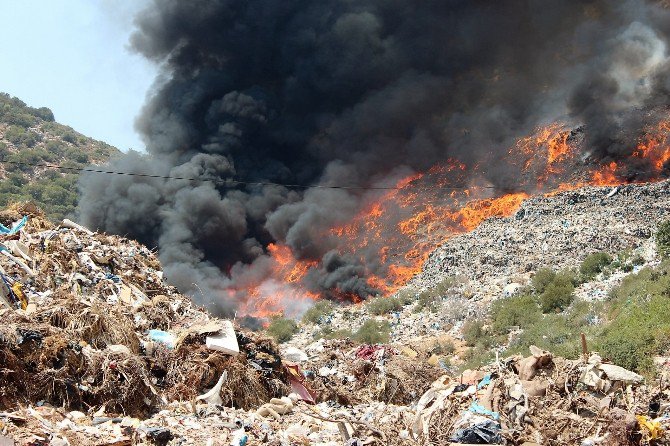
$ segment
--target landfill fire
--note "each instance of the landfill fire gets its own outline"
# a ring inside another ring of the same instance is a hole
[[[168,281],[219,315],[298,315],[316,299],[355,302],[376,294],[390,294],[417,273],[430,251],[452,235],[473,229],[487,218],[513,215],[527,197],[590,185],[606,185],[664,179],[669,153],[670,62],[668,50],[670,14],[663,1],[629,1],[427,2],[368,0],[347,3],[340,0],[274,2],[267,0],[231,1],[201,0],[199,8],[176,0],[154,0],[138,18],[130,46],[162,68],[137,124],[147,144],[147,155],[132,152],[112,162],[110,168],[167,178],[81,175],[79,217],[86,226],[126,235],[157,249]]]
[[[519,139],[507,153],[510,162],[521,163],[519,187],[525,191],[505,193],[483,186],[463,187],[467,165],[453,161],[434,166],[425,173],[410,175],[398,181],[394,187],[364,208],[347,224],[328,230],[340,240],[339,252],[354,256],[358,252],[372,252],[377,254],[367,258],[363,255],[359,260],[364,266],[373,261],[380,264],[367,269],[366,282],[381,294],[390,294],[405,284],[418,272],[432,250],[453,235],[475,229],[482,222],[491,217],[508,217],[516,212],[524,200],[535,194],[552,194],[589,185],[598,186],[610,186],[634,182],[639,178],[649,181],[666,179],[665,164],[670,157],[670,146],[667,142],[670,132],[670,121],[662,121],[653,129],[649,129],[632,151],[632,160],[643,164],[636,164],[637,172],[631,171],[630,159],[600,164],[581,160],[576,157],[582,153],[578,133],[572,132],[564,125],[554,123],[540,128],[532,135]],[[269,280],[287,285],[280,292],[263,293],[263,283],[250,290],[254,297],[244,311],[259,316],[266,316],[282,312],[286,301],[294,298],[321,299],[324,294],[306,287],[303,281],[311,269],[320,267],[317,262],[297,260],[287,245],[271,245],[268,250],[276,266]],[[332,296],[344,300],[357,301],[361,298],[355,294],[347,295],[334,289],[328,291]],[[468,172],[467,178],[473,179],[473,172]],[[477,174],[478,165],[471,169]]]

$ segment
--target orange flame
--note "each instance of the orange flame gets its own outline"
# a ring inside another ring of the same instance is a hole
[[[457,234],[473,230],[490,217],[507,217],[513,215],[530,195],[536,193],[550,195],[588,185],[609,186],[623,183],[628,167],[626,160],[611,161],[604,165],[589,169],[579,157],[576,143],[568,126],[561,123],[554,123],[537,129],[533,134],[520,139],[509,149],[507,162],[519,166],[518,192],[499,195],[491,186],[472,186],[482,174],[482,167],[478,165],[467,166],[456,159],[432,167],[425,172],[414,173],[398,181],[395,188],[366,203],[358,214],[346,224],[331,228],[323,235],[338,242],[339,252],[357,257],[366,270],[366,283],[385,294],[390,294],[405,284],[420,271],[430,252],[437,246]],[[270,273],[259,282],[247,286],[241,312],[258,316],[266,316],[285,310],[290,304],[306,304],[323,296],[323,292],[305,287],[305,278],[312,269],[321,267],[318,261],[296,259],[288,245],[277,243],[268,245],[267,250],[271,263]],[[631,157],[648,166],[651,171],[645,178],[659,178],[670,159],[670,118],[649,129],[632,151]],[[354,302],[361,300],[359,296],[330,289],[329,296]]]
[[[518,193],[508,194],[498,198],[475,201],[469,203],[454,214],[454,220],[459,222],[461,228],[467,231],[471,231],[480,225],[483,221],[492,217],[508,217],[517,211],[523,202],[530,196],[524,192]]]

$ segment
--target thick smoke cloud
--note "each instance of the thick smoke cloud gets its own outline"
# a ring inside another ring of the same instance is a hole
[[[561,118],[586,129],[587,146],[597,160],[625,156],[633,141],[658,110],[670,102],[667,51],[670,29],[667,11],[653,2],[569,1],[322,0],[317,2],[294,0],[156,0],[137,19],[137,29],[131,38],[132,48],[163,67],[136,126],[147,144],[148,156],[130,153],[111,164],[117,170],[208,180],[199,182],[90,174],[81,177],[80,218],[85,225],[133,237],[159,249],[168,278],[184,292],[224,314],[231,314],[242,297],[225,292],[230,286],[241,287],[268,273],[267,244],[285,242],[300,259],[321,261],[306,277],[314,289],[335,289],[364,296],[374,291],[365,283],[365,269],[358,259],[336,252],[337,240],[325,230],[348,221],[375,192],[347,189],[300,189],[271,185],[235,186],[234,180],[299,184],[379,186],[391,184],[405,173],[423,170],[449,157],[486,166],[489,181],[503,190],[515,189],[515,172],[495,155],[536,126]]]

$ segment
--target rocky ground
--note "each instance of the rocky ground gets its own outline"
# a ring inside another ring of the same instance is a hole
[[[372,316],[366,305],[339,308],[318,324],[301,324],[299,333],[280,347],[268,337],[234,325],[239,355],[211,349],[205,339],[225,331],[225,324],[193,306],[174,289],[165,285],[154,253],[133,242],[69,225],[53,226],[35,209],[17,207],[0,214],[0,221],[9,227],[24,215],[29,216],[25,228],[0,236],[3,248],[0,264],[3,282],[0,339],[0,445],[106,445],[161,444],[179,445],[312,444],[332,445],[395,444],[666,444],[662,432],[669,393],[667,379],[656,382],[601,360],[597,355],[564,359],[538,349],[506,359],[503,349],[496,361],[479,369],[457,373],[454,364],[464,349],[461,330],[463,322],[485,315],[491,302],[525,285],[540,267],[576,267],[590,252],[633,250],[647,266],[658,262],[652,238],[658,222],[670,216],[669,182],[613,188],[592,187],[529,199],[512,218],[488,220],[471,233],[455,236],[432,253],[423,270],[402,292],[410,295],[440,288],[449,279],[434,308],[416,312],[414,302],[386,315]],[[369,318],[391,323],[390,341],[382,346],[359,345],[349,340],[315,339],[325,324],[333,330],[355,330]],[[618,271],[581,285],[576,291],[577,299],[599,300],[628,273]],[[435,356],[434,345],[449,341],[454,347],[449,364]]]

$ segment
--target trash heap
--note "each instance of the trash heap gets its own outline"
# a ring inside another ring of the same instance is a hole
[[[411,428],[412,436],[422,444],[475,444],[562,445],[579,444],[584,446],[605,445],[670,444],[670,439],[664,432],[670,425],[670,390],[666,384],[646,385],[642,376],[618,366],[606,363],[595,353],[578,360],[565,360],[533,346],[529,357],[517,356],[498,361],[487,367],[474,371],[468,370],[455,379],[445,375],[434,382],[430,390],[421,397],[416,406],[416,415]]]
[[[667,362],[659,363],[663,378],[657,382],[607,362],[594,353],[567,360],[533,347],[529,357],[516,356],[497,360],[483,368],[446,376],[443,365],[428,358],[432,343],[416,338],[426,349],[395,338],[391,345],[356,345],[348,340],[302,340],[279,348],[272,339],[210,316],[165,283],[156,255],[144,246],[120,237],[94,233],[68,220],[55,227],[34,206],[20,205],[0,212],[0,446],[135,445],[179,445],[240,446],[260,444],[283,446],[309,444],[335,446],[473,444],[544,445],[609,445],[670,444],[670,391]]]
[[[627,249],[651,249],[653,245],[648,243],[659,222],[670,217],[670,182],[666,180],[658,183],[624,185],[613,187],[587,187],[555,194],[535,196],[523,202],[516,214],[507,218],[489,218],[472,231],[452,237],[430,254],[420,273],[410,283],[417,288],[432,288],[447,276],[464,278],[459,293],[472,296],[473,300],[487,300],[501,296],[509,283],[528,280],[529,273],[544,267],[559,269],[576,267],[588,254],[599,251],[614,253]]]
[[[147,417],[174,401],[193,401],[203,390],[213,387],[225,372],[226,380],[221,383],[220,405],[245,409],[255,409],[272,398],[287,395],[289,386],[277,347],[273,340],[232,326],[231,322],[214,319],[164,282],[156,255],[140,244],[120,237],[94,233],[68,220],[57,227],[46,220],[40,210],[28,203],[7,209],[0,213],[0,344],[0,410],[11,410],[29,405],[47,405],[85,412],[102,408],[107,413]]]
[[[300,351],[292,347],[283,351],[283,357],[301,363],[307,384],[318,395],[317,402],[332,401],[347,406],[375,401],[400,405],[409,405],[416,401],[421,394],[430,388],[431,383],[440,375],[440,369],[406,354],[401,354],[400,349],[383,345],[356,345],[350,340],[327,340],[321,339],[306,347],[301,357]]]

